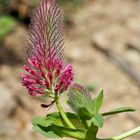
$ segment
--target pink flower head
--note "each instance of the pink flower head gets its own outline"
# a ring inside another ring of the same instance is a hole
[[[63,48],[64,44],[63,31],[61,9],[57,0],[42,0],[41,4],[40,4],[34,12],[32,16],[30,30],[28,43],[29,49],[27,50],[28,56],[26,65],[23,66],[23,69],[27,72],[21,74],[23,86],[26,86],[30,95],[35,96],[40,96],[45,94],[49,94],[49,96],[53,94],[59,94],[65,91],[66,91],[73,81],[74,73],[71,65],[69,64],[65,64],[63,56]]]

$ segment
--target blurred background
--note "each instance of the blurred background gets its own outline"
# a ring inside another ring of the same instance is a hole
[[[104,89],[105,95],[105,100],[101,111],[107,111],[116,107],[125,106],[133,106],[138,110],[134,113],[130,113],[122,114],[115,116],[105,118],[106,123],[104,127],[100,130],[99,135],[101,137],[107,137],[116,135],[140,125],[140,60],[140,0],[64,0],[60,0],[64,10],[65,50],[65,54],[67,61],[73,65],[75,72],[75,81],[84,85],[88,88],[94,97],[102,89]],[[40,101],[32,98],[27,93],[26,89],[22,87],[19,75],[25,59],[26,42],[28,26],[30,22],[30,16],[32,8],[37,4],[38,0],[0,0],[0,140],[45,140],[46,138],[38,134],[32,130],[31,119],[35,116],[43,116],[52,111],[55,110],[55,107],[48,111],[40,107]],[[140,134],[138,134],[126,140],[140,140]],[[65,95],[62,95],[62,106],[66,104]],[[66,105],[64,110],[70,110]]]

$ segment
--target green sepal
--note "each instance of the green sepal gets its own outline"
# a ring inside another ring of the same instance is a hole
[[[122,107],[115,109],[111,111],[102,113],[103,116],[115,115],[116,114],[127,112],[134,112],[135,110],[135,108],[129,107]]]

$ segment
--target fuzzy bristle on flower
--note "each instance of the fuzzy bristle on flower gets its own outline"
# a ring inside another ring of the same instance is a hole
[[[42,0],[40,4],[35,10],[32,15],[30,28],[29,33],[27,56],[27,62],[23,67],[23,69],[27,72],[21,74],[23,86],[26,86],[30,95],[35,96],[40,96],[44,94],[48,94],[52,93],[57,94],[66,91],[73,81],[74,73],[71,65],[69,64],[65,64],[63,55],[64,41],[63,35],[62,12],[58,0]]]

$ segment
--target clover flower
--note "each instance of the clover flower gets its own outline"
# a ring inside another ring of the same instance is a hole
[[[42,0],[40,5],[36,8],[32,15],[31,22],[28,39],[27,61],[27,62],[23,67],[23,68],[26,72],[21,73],[22,80],[23,86],[25,86],[28,90],[29,94],[32,96],[36,96],[47,95],[52,97],[56,94],[60,94],[67,90],[70,85],[72,84],[74,75],[73,69],[71,65],[65,63],[63,54],[64,42],[63,32],[62,19],[62,11],[57,0]]]

